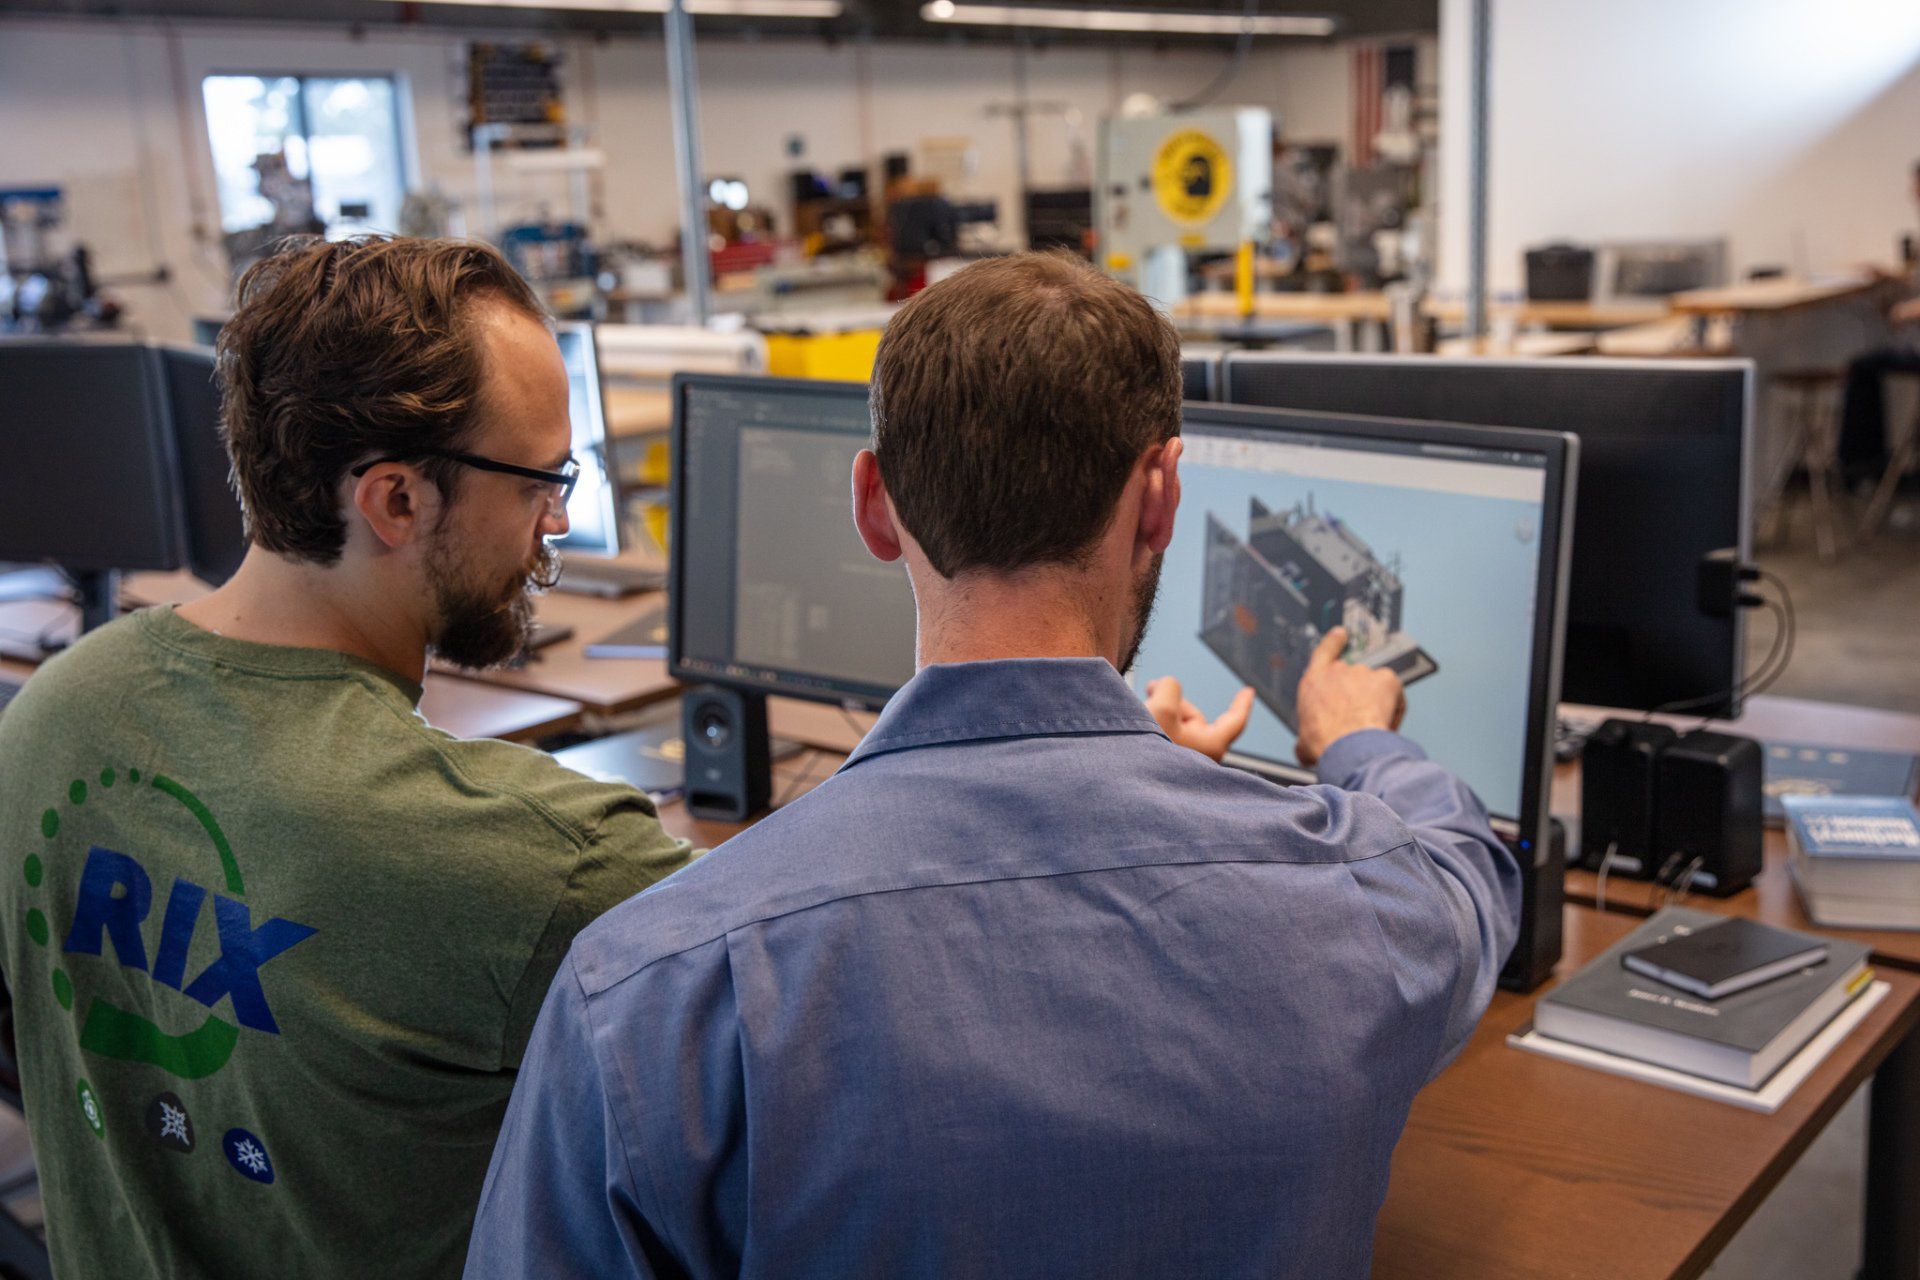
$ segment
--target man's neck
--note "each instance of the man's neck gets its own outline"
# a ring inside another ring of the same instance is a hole
[[[1122,641],[1119,624],[1097,622],[1126,614],[1088,596],[1099,594],[1062,569],[1007,575],[972,574],[960,579],[927,584],[917,581],[918,620],[916,665],[1043,657],[1098,657],[1117,664]]]
[[[417,683],[424,680],[427,658],[426,628],[384,593],[351,588],[348,569],[300,563],[255,547],[249,550],[238,572],[225,584],[200,600],[179,607],[177,613],[189,622],[229,638],[256,643],[331,650],[358,657]]]

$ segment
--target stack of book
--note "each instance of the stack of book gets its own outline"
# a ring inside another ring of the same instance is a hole
[[[1909,800],[1886,797],[1819,797],[1788,795],[1782,798],[1789,844],[1789,868],[1810,919],[1819,926],[1837,928],[1920,929],[1920,814]]]
[[[1792,932],[1707,912],[1669,906],[1536,1003],[1533,1023],[1509,1039],[1521,1048],[1763,1111],[1773,1111],[1888,990],[1873,982],[1864,945]]]

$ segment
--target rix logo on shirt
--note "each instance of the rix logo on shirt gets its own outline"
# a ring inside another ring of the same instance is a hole
[[[275,916],[254,929],[246,903],[214,894],[214,913],[221,955],[183,987],[188,954],[208,890],[183,878],[175,878],[165,912],[158,946],[150,972],[155,980],[210,1008],[225,996],[231,998],[234,1015],[241,1025],[275,1035],[279,1032],[258,973],[265,964],[316,932],[315,928]],[[140,928],[152,905],[152,881],[139,862],[125,854],[94,845],[90,850],[80,883],[74,918],[62,948],[67,953],[102,955],[105,942],[110,940],[121,966],[149,972],[148,958]]]
[[[178,1034],[100,994],[84,1000],[84,976],[56,966],[49,977],[59,1006],[83,1015],[78,1044],[85,1051],[111,1060],[151,1065],[187,1081],[208,1077],[228,1064],[243,1028],[271,1036],[281,1033],[260,978],[264,966],[317,932],[310,926],[274,916],[255,928],[245,897],[245,884],[235,851],[212,811],[197,795],[171,777],[141,771],[100,769],[96,787],[82,777],[69,783],[65,806],[49,806],[39,824],[50,856],[66,842],[89,845],[77,888],[73,917],[61,945],[63,956],[106,956],[108,944],[122,969],[141,972],[210,1010],[199,1027]],[[209,890],[185,878],[176,878],[169,891],[151,964],[142,927],[154,905],[154,887],[148,871],[134,858],[83,838],[92,813],[101,805],[133,806],[129,817],[140,824],[166,819],[163,814],[139,809],[156,796],[179,805],[205,833],[226,893],[212,895],[219,956],[189,981],[185,972]],[[38,905],[27,911],[26,934],[36,946],[48,946],[54,936],[45,912]],[[29,887],[40,888],[51,861],[34,853],[23,865]],[[231,1001],[232,1020],[210,1011],[224,998]]]

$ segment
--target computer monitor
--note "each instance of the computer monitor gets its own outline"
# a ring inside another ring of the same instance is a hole
[[[1203,402],[1217,399],[1217,387],[1220,359],[1218,355],[1183,352],[1181,362],[1183,387],[1182,400]]]
[[[213,351],[205,347],[164,345],[156,347],[161,361],[180,476],[187,566],[196,576],[216,587],[226,582],[238,569],[248,546],[241,508],[231,482],[231,460],[219,430],[220,402]]]
[[[1696,705],[1701,714],[1737,716],[1744,659],[1744,628],[1737,612],[1713,617],[1699,608],[1699,567],[1713,553],[1729,548],[1743,561],[1750,555],[1749,454],[1753,372],[1750,362],[1729,360],[1493,359],[1233,353],[1224,364],[1225,397],[1230,403],[1572,432],[1580,438],[1580,505],[1572,555],[1563,695],[1568,702],[1646,710],[1690,699],[1724,697]]]
[[[74,577],[81,589],[83,629],[99,625],[113,616],[115,571],[177,569],[184,560],[184,539],[174,445],[159,354],[148,346],[128,342],[17,339],[0,342],[0,476],[6,477],[7,499],[0,502],[0,561],[54,563]]]
[[[580,466],[580,475],[568,503],[569,534],[555,543],[566,553],[611,556],[621,550],[617,491],[608,438],[603,391],[592,325],[583,323],[557,323],[556,337],[569,377],[573,454]]]
[[[1184,408],[1181,510],[1163,563],[1158,605],[1129,677],[1140,690],[1154,676],[1175,675],[1196,705],[1223,710],[1243,685],[1256,689],[1255,711],[1231,759],[1256,771],[1290,773],[1295,764],[1297,686],[1316,644],[1336,625],[1348,628],[1348,660],[1394,669],[1408,687],[1405,731],[1473,788],[1493,814],[1515,821],[1528,849],[1542,838],[1555,697],[1574,442],[1559,434],[1189,404]]]
[[[669,670],[676,678],[875,709],[914,674],[915,607],[903,565],[873,560],[849,518],[853,457],[870,442],[867,387],[863,384],[724,375],[681,375],[674,379],[673,495],[669,593]]]

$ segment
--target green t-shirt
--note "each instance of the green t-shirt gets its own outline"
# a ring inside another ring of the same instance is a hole
[[[459,740],[427,726],[415,712],[419,686],[346,654],[227,640],[160,609],[124,618],[82,640],[31,680],[0,718],[0,954],[13,1003],[26,1109],[39,1162],[54,1268],[63,1278],[456,1275],[517,1065],[552,976],[576,932],[608,908],[687,863],[688,847],[664,834],[642,793],[588,779],[535,750],[492,740]]]

